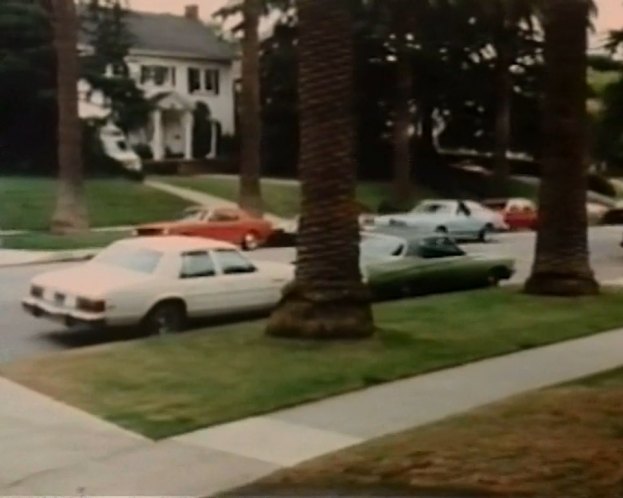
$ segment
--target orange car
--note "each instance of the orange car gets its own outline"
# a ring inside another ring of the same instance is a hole
[[[274,228],[270,222],[239,209],[233,208],[210,208],[197,206],[185,210],[182,217],[175,221],[155,223],[137,227],[135,233],[139,236],[178,235],[195,236],[225,241],[238,245],[245,250],[253,250],[264,244],[274,232]]]

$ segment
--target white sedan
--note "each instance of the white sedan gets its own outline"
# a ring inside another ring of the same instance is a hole
[[[426,232],[435,232],[448,234],[459,240],[475,240],[486,241],[492,232],[509,230],[504,220],[503,216],[474,201],[450,200],[427,200],[420,202],[411,212],[376,217],[373,225],[382,226],[391,225],[402,226]]]
[[[95,326],[122,326],[143,325],[151,334],[164,334],[182,329],[186,319],[264,310],[274,307],[280,299],[283,287],[294,278],[294,266],[267,262],[253,263],[234,246],[224,242],[197,238],[172,236],[127,239],[114,243],[88,262],[73,268],[45,273],[34,278],[31,283],[30,294],[22,302],[24,309],[32,315],[57,320],[67,325],[84,324]]]

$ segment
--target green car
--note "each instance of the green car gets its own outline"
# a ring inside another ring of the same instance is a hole
[[[384,299],[464,290],[497,285],[503,280],[509,279],[515,272],[515,264],[513,259],[466,254],[451,238],[440,234],[408,239],[381,233],[370,232],[363,234],[360,248],[362,272],[376,299]]]

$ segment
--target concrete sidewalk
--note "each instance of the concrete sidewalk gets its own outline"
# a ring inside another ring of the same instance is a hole
[[[149,495],[206,496],[244,485],[280,469],[384,435],[430,423],[511,396],[623,366],[623,329],[589,337],[491,359],[383,385],[284,410],[268,415],[234,422],[154,443],[35,394],[6,381],[0,382],[0,398],[10,402],[0,404],[0,441],[4,450],[0,456],[0,495]]]

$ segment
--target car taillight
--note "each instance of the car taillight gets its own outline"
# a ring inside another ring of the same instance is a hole
[[[35,297],[36,298],[42,298],[43,296],[44,291],[43,287],[35,285],[32,285],[31,288],[30,292],[31,296]]]
[[[93,313],[103,313],[106,309],[106,305],[105,301],[101,300],[93,300],[85,298],[77,298],[77,308],[82,311]]]

